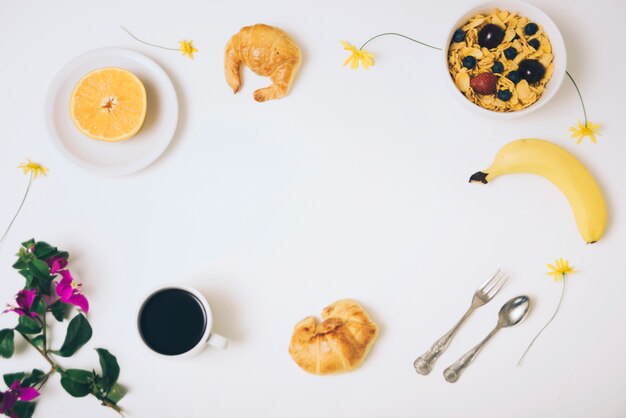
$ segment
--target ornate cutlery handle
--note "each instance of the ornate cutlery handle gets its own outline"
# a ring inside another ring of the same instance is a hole
[[[444,370],[444,377],[447,382],[453,383],[457,381],[460,377],[462,373],[471,363],[482,348],[491,337],[500,329],[497,325],[487,336],[487,337],[472,349],[469,351],[449,367]]]
[[[460,326],[473,310],[473,308],[470,308],[451,330],[436,341],[429,350],[415,360],[414,366],[418,374],[426,375],[430,373],[436,361],[449,345],[454,335]]]

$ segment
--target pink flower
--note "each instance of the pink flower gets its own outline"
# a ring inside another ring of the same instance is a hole
[[[17,306],[9,306],[3,313],[12,311],[16,313],[20,316],[24,315],[28,315],[32,317],[37,317],[37,312],[31,312],[32,305],[37,294],[36,289],[23,289],[18,292],[15,298]]]
[[[63,277],[56,285],[56,292],[62,302],[75,305],[87,313],[89,308],[89,304],[87,299],[84,295],[80,293],[82,285],[74,283],[71,273],[67,270],[61,270],[57,272]]]
[[[68,262],[66,258],[60,256],[56,256],[46,260],[46,262],[50,269],[50,274],[54,274],[65,268],[67,266]]]
[[[35,388],[29,387],[22,387],[20,381],[18,380],[12,383],[8,391],[4,392],[0,392],[0,414],[3,414],[12,410],[17,400],[30,401],[37,397],[40,393]],[[14,413],[11,413],[10,417],[14,417]]]

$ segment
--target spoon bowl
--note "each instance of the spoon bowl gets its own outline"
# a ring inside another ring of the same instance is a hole
[[[462,373],[474,359],[485,344],[502,328],[513,326],[523,321],[526,317],[530,308],[530,301],[528,296],[522,295],[511,299],[504,304],[501,308],[498,315],[498,322],[492,331],[477,345],[444,371],[444,377],[448,382],[453,383],[457,381]]]
[[[525,319],[529,311],[530,305],[530,299],[524,295],[522,296],[518,296],[510,300],[503,305],[499,311],[498,324],[499,327],[507,327],[516,325]]]

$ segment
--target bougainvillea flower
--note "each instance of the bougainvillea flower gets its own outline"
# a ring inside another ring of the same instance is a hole
[[[3,313],[11,311],[16,313],[20,316],[24,315],[28,315],[32,317],[37,317],[37,312],[31,312],[32,305],[37,294],[36,290],[32,289],[23,289],[18,292],[15,298],[17,306],[10,306]]]
[[[14,381],[10,387],[10,391],[14,392],[20,400],[25,401],[30,401],[40,395],[40,394],[35,388],[31,387],[22,387],[20,381]]]
[[[75,283],[69,271],[67,270],[60,270],[59,272],[63,278],[57,283],[56,292],[62,302],[75,305],[86,313],[89,311],[89,304],[87,298],[81,293],[81,286],[79,283]]]
[[[66,267],[68,263],[67,259],[63,257],[59,256],[56,256],[51,258],[46,261],[50,269],[50,274],[55,274]]]
[[[17,400],[26,401],[30,401],[36,398],[40,394],[35,388],[29,387],[22,387],[19,380],[14,382],[13,382],[8,391],[4,392],[5,393],[0,392],[0,414],[4,414],[4,413],[12,410]],[[10,416],[12,417],[15,415],[11,414]]]

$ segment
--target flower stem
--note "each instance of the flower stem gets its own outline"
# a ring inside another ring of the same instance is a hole
[[[566,274],[563,274],[563,280],[562,278],[563,284],[562,291],[560,299],[556,309],[554,313],[550,319],[533,339],[518,361],[517,366],[521,366],[525,357],[537,339],[542,333],[550,324],[554,319],[558,313],[560,309],[564,296],[566,288]]]
[[[57,363],[52,360],[45,351],[36,346],[28,336],[23,333],[19,331],[17,332],[34,348],[39,352],[50,365],[51,367],[51,372],[57,370],[62,371],[62,370],[57,364]]]
[[[140,39],[135,36],[128,30],[124,27],[120,26],[122,30],[124,30],[126,33],[139,42],[150,46],[159,48],[167,50],[179,51],[179,49],[177,48],[170,48],[157,45],[146,42]]]
[[[124,415],[122,409],[117,405],[105,399],[101,401],[103,406],[108,407],[114,410],[118,413],[123,417]]]
[[[436,47],[417,40],[401,34],[392,32],[387,32],[389,33],[383,33],[375,36],[366,41],[359,49],[362,50],[368,43],[377,38],[388,35],[392,35],[401,37],[414,42],[433,49],[438,50],[442,50],[442,48]]]
[[[43,333],[43,350],[46,354],[46,356],[48,351],[47,348],[47,336],[46,331],[47,333],[46,320],[46,312],[44,312],[43,317],[43,327],[42,325]]]
[[[2,242],[8,233],[16,219],[21,210],[29,192],[32,183],[33,177],[33,172],[31,171],[29,180],[28,185],[25,192],[21,202],[13,218],[7,227],[4,233],[0,239],[0,242]]]
[[[587,114],[583,99],[579,88],[577,84],[574,80],[570,73],[566,70],[566,74],[569,78],[573,84],[578,94],[581,104],[584,116],[584,123],[586,127],[587,125]]]

